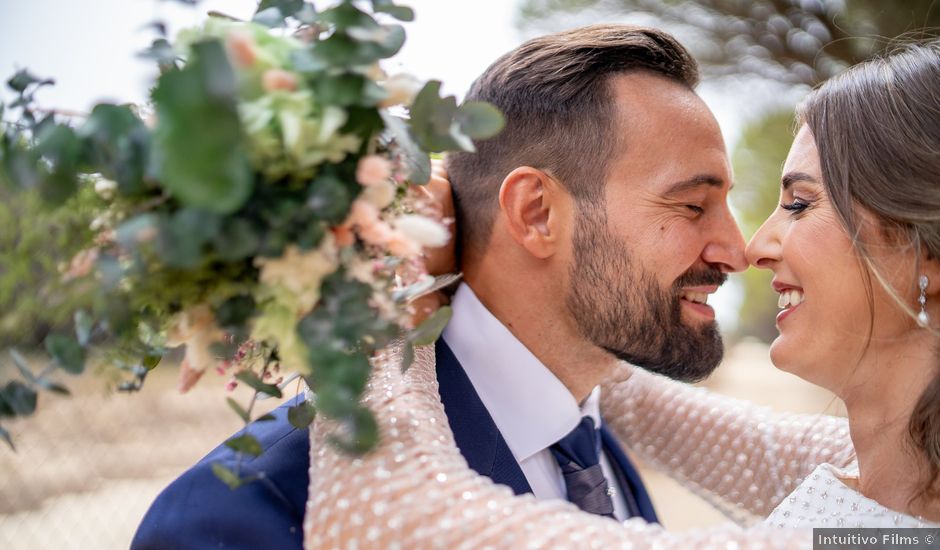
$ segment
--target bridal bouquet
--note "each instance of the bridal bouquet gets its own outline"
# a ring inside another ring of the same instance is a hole
[[[432,152],[473,149],[472,139],[491,137],[502,128],[502,117],[491,105],[440,97],[440,82],[419,83],[406,75],[386,76],[378,62],[395,54],[405,41],[404,29],[393,20],[411,20],[413,11],[390,0],[344,1],[319,12],[308,1],[262,1],[251,23],[216,15],[199,28],[182,31],[172,43],[163,36],[146,53],[160,65],[148,107],[99,103],[87,115],[71,121],[36,107],[34,91],[50,82],[23,70],[6,83],[19,97],[5,109],[17,119],[4,125],[0,141],[0,187],[36,190],[48,203],[61,205],[94,188],[95,215],[86,245],[64,269],[63,276],[73,280],[85,306],[74,313],[74,332],[51,334],[44,342],[51,366],[37,375],[15,349],[10,354],[23,376],[0,389],[0,418],[32,414],[39,390],[66,391],[48,377],[55,368],[78,374],[92,358],[125,366],[134,376],[123,387],[134,391],[170,348],[185,346],[179,387],[186,390],[207,370],[219,371],[265,395],[279,396],[287,373],[300,373],[316,397],[290,409],[290,422],[303,428],[319,413],[342,422],[333,442],[350,452],[366,452],[378,437],[373,417],[358,401],[369,375],[371,354],[402,334],[415,345],[433,342],[448,319],[446,307],[414,328],[408,303],[434,283],[422,270],[422,248],[444,245],[449,231],[425,214],[410,185],[429,181]],[[261,453],[260,444],[248,433],[226,443],[247,455]],[[229,399],[230,406],[248,423],[252,409]],[[234,486],[240,483],[237,474],[219,466],[218,475]]]

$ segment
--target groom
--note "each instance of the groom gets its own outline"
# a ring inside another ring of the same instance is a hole
[[[707,376],[722,358],[722,345],[707,298],[731,272],[745,268],[744,243],[726,202],[731,176],[723,141],[714,117],[692,90],[697,82],[697,64],[672,37],[658,30],[605,24],[533,39],[499,59],[475,82],[466,99],[492,102],[506,114],[507,126],[498,137],[478,144],[478,153],[453,155],[449,161],[459,228],[459,256],[466,279],[453,298],[454,317],[435,347],[441,397],[458,445],[472,468],[519,493],[532,492],[538,499],[567,498],[586,511],[619,519],[636,516],[655,522],[656,516],[639,476],[598,415],[598,386],[622,359],[680,380],[694,381]],[[147,514],[135,538],[132,548],[300,548],[307,488],[308,438],[306,431],[292,430],[280,409],[277,420],[252,426],[266,453],[245,465],[250,472],[263,472],[257,480],[232,492],[212,475],[211,462],[233,460],[229,449],[221,446],[163,491]]]

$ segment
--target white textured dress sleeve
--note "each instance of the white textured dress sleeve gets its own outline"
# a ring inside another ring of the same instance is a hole
[[[811,548],[812,539],[809,531],[787,531],[763,527],[746,531],[732,524],[707,530],[670,533],[659,526],[635,519],[622,524],[607,518],[584,513],[566,501],[537,501],[531,496],[514,496],[511,490],[471,471],[457,448],[439,397],[435,372],[433,347],[418,348],[414,365],[403,375],[398,367],[402,348],[397,344],[375,357],[373,374],[363,401],[374,411],[382,435],[379,445],[371,452],[359,458],[346,455],[327,442],[329,434],[340,427],[334,422],[318,419],[311,428],[311,462],[309,496],[304,524],[305,547],[309,550],[331,548],[370,548],[393,549],[432,548],[663,548]]]
[[[848,466],[855,458],[846,419],[832,416],[783,413],[649,373],[641,369],[626,366],[612,379],[623,381],[604,384],[601,406],[605,420],[617,436],[638,457],[671,476],[710,502],[739,524],[748,524],[763,519],[820,464],[827,463],[840,467]]]

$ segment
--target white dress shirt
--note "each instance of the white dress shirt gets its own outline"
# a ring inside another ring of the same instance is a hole
[[[600,427],[599,400],[600,387],[595,388],[581,406],[563,383],[528,350],[479,300],[467,283],[461,283],[452,301],[453,316],[443,333],[443,338],[458,360],[522,470],[537,499],[568,499],[562,472],[549,447],[571,432],[580,423],[582,416],[591,416]],[[627,518],[627,507],[616,477],[605,455],[601,452],[600,463],[609,486],[614,489],[613,503],[615,517],[621,521]]]

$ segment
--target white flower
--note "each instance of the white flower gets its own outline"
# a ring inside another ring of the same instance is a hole
[[[444,246],[450,239],[450,233],[442,224],[427,217],[413,214],[411,215],[403,215],[397,218],[394,223],[394,227],[408,238],[421,246],[425,247],[434,248]]]
[[[319,248],[304,251],[295,245],[286,247],[282,256],[276,259],[256,258],[255,263],[261,268],[260,279],[262,283],[287,290],[295,297],[298,316],[302,316],[312,309],[320,297],[320,286],[323,278],[335,271],[338,266],[338,255],[332,233],[326,233]]]
[[[415,97],[422,88],[422,83],[416,78],[407,74],[397,74],[384,81],[383,86],[390,95],[380,102],[380,107],[386,108],[397,105],[402,105],[409,106],[413,102]]]
[[[114,196],[115,191],[117,188],[116,182],[103,178],[99,178],[94,185],[95,192],[104,200],[111,200]]]

